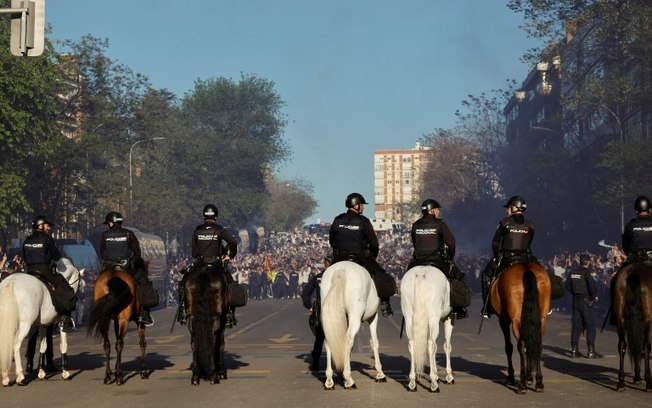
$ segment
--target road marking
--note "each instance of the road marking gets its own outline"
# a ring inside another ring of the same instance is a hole
[[[300,339],[298,338],[291,337],[291,333],[287,333],[282,336],[283,337],[277,338],[269,338],[267,339],[275,343],[286,343],[298,340]]]

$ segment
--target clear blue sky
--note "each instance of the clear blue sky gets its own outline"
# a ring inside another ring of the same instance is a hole
[[[277,92],[287,104],[284,110],[289,122],[284,135],[293,150],[292,160],[278,171],[281,178],[302,178],[312,183],[319,206],[314,217],[306,222],[330,221],[343,210],[346,194],[355,191],[362,193],[369,202],[373,199],[373,151],[379,149],[411,148],[419,137],[440,127],[452,127],[455,119],[454,113],[467,94],[478,94],[503,87],[506,79],[524,80],[529,68],[520,62],[520,55],[535,44],[519,28],[523,17],[512,12],[499,0],[333,0],[323,1],[301,0],[122,0],[100,1],[78,0],[46,0],[46,22],[52,26],[51,38],[77,40],[87,34],[109,39],[109,57],[149,77],[154,87],[168,89],[181,97],[192,89],[195,80],[224,76],[238,81],[241,73],[252,74],[273,81]],[[373,206],[369,206],[365,215],[373,218]]]

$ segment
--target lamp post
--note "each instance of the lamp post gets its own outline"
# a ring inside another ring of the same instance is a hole
[[[133,190],[132,165],[132,154],[134,147],[138,144],[142,142],[150,141],[163,140],[165,137],[156,137],[149,139],[142,139],[135,142],[131,145],[129,152],[129,216],[133,215],[132,214]]]

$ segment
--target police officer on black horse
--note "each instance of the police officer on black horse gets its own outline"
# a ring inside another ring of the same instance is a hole
[[[54,297],[53,302],[55,306],[55,310],[62,315],[61,326],[61,330],[68,332],[74,330],[74,324],[70,315],[74,309],[76,301],[76,297],[73,289],[63,276],[55,271],[55,263],[61,259],[61,254],[58,249],[55,241],[50,232],[53,225],[44,215],[38,215],[33,221],[32,225],[33,231],[31,235],[27,237],[23,244],[23,258],[26,265],[26,272],[34,276],[47,283],[49,287],[54,288]],[[57,299],[67,300],[71,307],[62,310],[60,302]]]
[[[205,265],[211,266],[220,264],[228,286],[235,282],[231,274],[226,270],[226,263],[237,255],[237,242],[233,236],[225,229],[221,225],[217,224],[218,214],[218,209],[214,204],[209,204],[204,207],[203,212],[204,222],[194,230],[192,238],[192,251],[193,263],[184,274],[183,278],[179,285],[179,293],[183,294],[185,286],[185,281],[187,274],[192,272],[192,270]],[[226,327],[231,328],[237,324],[234,312],[234,308],[230,306],[229,311],[226,316]],[[179,306],[178,321],[182,324],[186,324],[185,308],[184,299],[182,298]]]
[[[102,233],[100,240],[100,256],[103,261],[103,269],[107,270],[117,268],[128,271],[133,277],[138,287],[138,294],[142,308],[137,322],[149,327],[155,323],[150,313],[150,307],[155,306],[158,301],[158,296],[155,292],[152,284],[147,275],[146,267],[142,257],[141,250],[138,239],[132,231],[122,227],[123,219],[122,215],[118,212],[112,211],[106,215],[104,224],[108,225],[108,229]],[[155,301],[149,301],[152,297]]]
[[[454,279],[460,282],[464,285],[464,275],[453,262],[456,247],[455,243],[455,239],[447,224],[439,217],[441,205],[434,199],[426,199],[421,206],[422,217],[413,223],[411,231],[411,237],[414,250],[413,256],[408,266],[408,269],[418,265],[426,265],[433,266],[441,270],[450,279]],[[467,313],[464,307],[453,307],[454,316],[458,319],[467,317]]]
[[[388,317],[393,314],[389,300],[390,296],[395,293],[395,281],[392,286],[393,279],[376,261],[379,251],[379,245],[377,237],[372,225],[368,218],[362,215],[366,202],[363,196],[357,192],[348,195],[345,201],[347,212],[339,215],[334,219],[329,232],[329,242],[333,250],[334,263],[347,260],[357,263],[366,268],[374,280],[380,301],[380,309],[384,317]]]
[[[493,257],[483,272],[482,286],[483,304],[482,314],[485,318],[492,312],[488,300],[488,293],[491,282],[499,275],[502,270],[511,265],[521,263],[538,262],[531,252],[531,245],[534,234],[534,224],[523,215],[527,208],[527,204],[524,198],[520,196],[512,196],[503,207],[507,209],[507,216],[500,221],[496,229],[492,242]]]

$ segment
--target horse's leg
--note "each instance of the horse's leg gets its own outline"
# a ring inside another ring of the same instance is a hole
[[[45,379],[46,375],[45,369],[46,365],[47,337],[46,339],[47,333],[47,327],[40,324],[39,329],[38,338],[40,339],[39,352],[38,362],[37,366],[37,370],[38,374],[37,377],[41,380]]]
[[[619,361],[619,366],[618,381],[616,390],[620,392],[625,391],[625,372],[624,365],[625,355],[627,347],[624,332],[624,328],[618,327],[618,335],[619,339],[618,343]]]
[[[430,373],[429,375],[431,384],[430,385],[430,391],[434,393],[439,393],[440,391],[438,383],[439,383],[439,378],[437,373],[436,354],[437,350],[436,337],[433,337],[433,328],[431,328],[430,338],[427,341],[428,354],[430,369]]]
[[[526,351],[525,342],[521,337],[517,342],[517,348],[519,353],[520,359],[520,380],[518,386],[517,392],[520,394],[525,394],[527,391],[527,380],[529,369],[527,362],[526,355],[527,349]]]
[[[67,368],[67,346],[68,348],[67,339],[67,334],[64,330],[60,330],[60,344],[61,360],[61,364],[62,376],[63,380],[69,380],[70,374]]]
[[[105,354],[106,362],[105,373],[104,384],[110,384],[112,381],[112,373],[110,365],[110,360],[111,346],[108,335],[108,330],[103,330],[102,334],[103,340],[103,346]]]
[[[409,391],[416,391],[416,378],[415,359],[414,340],[408,340],[408,348],[410,355],[410,368],[408,388]]]
[[[326,379],[324,383],[324,388],[327,390],[334,390],[333,372],[331,359],[332,357],[332,353],[327,340],[325,341],[326,357],[326,368],[325,372],[326,376]]]
[[[26,385],[24,373],[21,358],[20,350],[23,342],[25,338],[28,334],[31,328],[29,324],[19,323],[19,327],[15,338],[16,340],[14,344],[14,357],[16,376],[16,385]],[[3,385],[5,386],[9,385],[9,381],[8,374],[3,372]]]
[[[645,368],[646,392],[652,392],[652,376],[650,366],[650,357],[652,349],[652,344],[649,339],[650,339],[649,328],[646,334],[646,340],[647,338],[644,356]]]
[[[199,385],[200,381],[199,368],[198,361],[198,357],[197,346],[194,340],[195,339],[194,326],[194,315],[188,315],[188,328],[190,333],[191,339],[191,344],[192,358],[191,369],[192,373],[191,378],[191,385]]]
[[[116,342],[115,346],[116,350],[116,357],[115,372],[116,384],[120,385],[124,384],[124,375],[121,368],[121,358],[122,352],[124,348],[124,338],[127,330],[128,320],[118,318],[115,322],[115,326]]]
[[[218,355],[219,354],[217,350],[218,344],[217,337],[219,334],[220,323],[220,319],[221,315],[220,314],[215,318],[213,318],[212,329],[211,331],[212,335],[212,344],[209,363],[210,381],[211,384],[219,384],[220,382],[219,376],[217,370],[218,365],[216,360]]]
[[[452,346],[451,341],[453,329],[453,323],[450,317],[444,321],[444,331],[445,339],[443,347],[445,352],[446,360],[446,384],[454,384],[455,382],[452,370],[451,361]]]
[[[227,379],[227,371],[225,366],[224,357],[225,344],[224,333],[226,317],[225,313],[220,315],[219,322],[219,327],[217,333],[215,337],[215,357],[216,371],[218,375],[218,379]]]
[[[355,336],[358,332],[361,326],[360,318],[352,318],[350,315],[349,320],[349,325],[347,331],[347,343],[344,364],[342,374],[344,380],[343,384],[345,389],[357,388],[351,374],[351,353],[355,340]],[[378,345],[377,336],[374,340],[376,326],[374,326],[372,331],[371,324],[370,325],[372,349],[374,350],[375,365],[377,370],[379,369],[380,364],[378,354]],[[376,376],[377,380],[380,374],[384,378],[384,376],[381,369],[377,372]],[[354,316],[361,316],[361,312],[360,314],[353,313]],[[377,321],[377,315],[372,321]]]
[[[507,383],[510,385],[515,385],[514,370],[512,358],[513,349],[513,345],[511,341],[510,322],[507,320],[500,319],[500,325],[504,338],[504,342],[505,344],[504,349],[507,357],[508,365],[508,370]]]
[[[374,354],[374,364],[376,372],[375,381],[378,382],[386,382],[386,377],[383,371],[379,356],[379,343],[377,334],[378,314],[376,314],[372,319],[369,324],[370,332],[371,336],[370,340],[370,344]],[[353,341],[353,337],[351,337],[351,344]],[[349,358],[349,364],[350,362],[350,356]],[[352,349],[352,343],[351,346]]]
[[[141,365],[140,370],[141,368],[140,376],[141,374],[141,379],[149,379],[149,372],[147,368],[146,361],[146,348],[147,344],[145,334],[145,326],[142,324],[138,324],[138,328],[139,342],[141,353]]]

